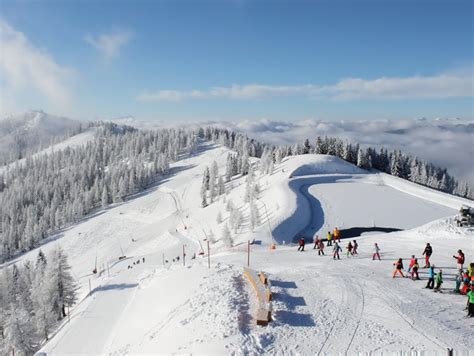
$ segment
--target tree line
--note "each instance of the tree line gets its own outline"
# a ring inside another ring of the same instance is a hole
[[[44,341],[48,339],[51,333],[57,326],[59,322],[67,316],[68,309],[76,302],[77,285],[71,273],[66,254],[59,246],[47,257],[40,249],[35,262],[27,261],[21,266],[15,264],[7,268],[3,268],[0,278],[0,353],[5,355],[14,353],[20,355],[30,355],[39,349]]]

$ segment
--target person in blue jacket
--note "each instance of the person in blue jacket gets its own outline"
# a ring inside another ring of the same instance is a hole
[[[436,266],[432,265],[431,265],[428,270],[428,282],[425,288],[433,289],[434,287],[434,282],[435,276],[434,267]]]

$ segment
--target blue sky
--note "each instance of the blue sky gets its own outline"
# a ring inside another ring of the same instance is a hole
[[[1,109],[2,113],[34,109],[40,109],[74,117],[96,118],[132,115],[139,118],[164,120],[227,119],[235,120],[265,118],[282,120],[315,119],[364,119],[430,117],[450,117],[473,118],[473,1],[446,0],[354,1],[230,1],[20,1],[2,0],[0,15],[2,53],[0,61]]]

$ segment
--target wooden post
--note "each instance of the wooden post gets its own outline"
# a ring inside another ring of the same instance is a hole
[[[90,290],[89,295],[91,295],[91,281],[89,278],[89,288]]]
[[[186,257],[185,252],[185,246],[183,243],[183,266],[185,266],[185,255]]]
[[[248,251],[247,265],[249,268],[250,264],[250,240],[248,240],[248,249],[247,253]]]
[[[210,244],[208,239],[207,241],[208,257],[208,267],[210,270]]]

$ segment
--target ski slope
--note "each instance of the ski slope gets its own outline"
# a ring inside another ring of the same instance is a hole
[[[80,301],[54,336],[41,350],[49,355],[80,354],[126,355],[143,353],[272,354],[310,354],[426,350],[444,352],[448,346],[467,351],[474,323],[463,318],[465,298],[449,294],[455,269],[454,253],[462,247],[469,262],[473,255],[473,233],[453,226],[449,217],[455,213],[443,194],[431,192],[430,199],[422,199],[424,187],[411,194],[401,180],[389,186],[381,175],[363,171],[334,157],[313,155],[290,157],[277,166],[272,175],[256,175],[261,190],[257,203],[261,218],[259,227],[252,232],[249,225],[248,204],[244,203],[245,178],[237,176],[227,184],[228,193],[204,209],[200,207],[199,192],[204,168],[216,160],[223,175],[228,149],[205,142],[193,156],[183,158],[171,166],[170,174],[147,191],[86,219],[53,237],[41,249],[46,252],[60,244],[68,254],[72,270],[80,285]],[[290,242],[303,231],[313,226],[316,216],[323,230],[336,224],[340,227],[381,225],[413,229],[387,234],[370,234],[358,238],[360,255],[335,261],[329,256],[319,256],[307,244],[307,251],[300,254]],[[419,256],[428,240],[434,246],[433,262],[445,270],[445,293],[438,294],[423,288],[425,282],[391,278],[392,263],[399,257]],[[275,292],[273,322],[265,329],[254,324],[255,296],[242,275],[242,267],[247,264],[247,240],[253,240],[250,267],[268,272]],[[229,217],[225,207],[229,199],[244,215],[242,226],[233,235],[234,247],[228,249],[220,239],[222,230]],[[199,256],[202,245],[207,253],[205,238],[211,241],[211,268],[207,269],[207,256]],[[371,261],[373,242],[378,242],[382,250],[382,261]],[[36,250],[19,257],[14,263],[36,258]],[[273,239],[280,244],[275,251],[268,249]],[[218,211],[222,213],[223,223],[216,223]],[[186,260],[176,260],[185,248]],[[91,274],[97,260],[99,274]],[[463,199],[451,198],[462,204]]]

